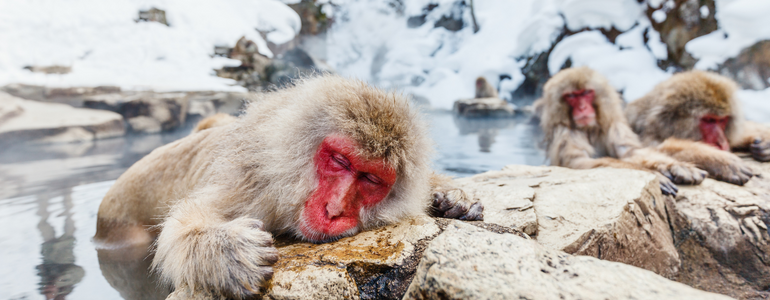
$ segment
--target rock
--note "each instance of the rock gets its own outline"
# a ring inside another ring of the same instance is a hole
[[[507,166],[501,171],[492,171],[455,181],[460,187],[472,192],[485,206],[485,222],[515,228],[530,235],[547,248],[564,251],[571,254],[593,256],[599,258],[628,264],[650,270],[669,278],[677,276],[680,262],[669,227],[664,198],[661,194],[657,179],[652,174],[640,171],[608,168],[585,170],[574,170],[557,167]]]
[[[158,9],[154,7],[148,10],[140,10],[138,16],[137,22],[141,21],[150,22],[156,22],[164,25],[169,26],[166,18],[166,14],[164,10]]]
[[[715,17],[716,11],[714,0],[678,0],[676,1],[657,1],[662,5],[659,7],[652,7],[648,5],[646,13],[654,29],[660,33],[661,41],[667,46],[668,54],[668,59],[661,63],[661,67],[665,69],[672,66],[687,70],[691,69],[695,65],[696,61],[690,54],[685,51],[685,45],[691,40],[714,31],[718,28],[717,21]]]
[[[672,227],[675,233],[674,238],[682,259],[682,268],[677,280],[704,290],[721,293],[744,299],[762,298],[767,299],[770,295],[766,287],[770,285],[770,237],[767,231],[770,213],[770,165],[751,161],[757,170],[762,170],[762,178],[755,177],[742,187],[708,179],[699,186],[689,187],[681,187],[676,199],[675,209],[671,211]]]
[[[0,145],[25,141],[31,141],[43,143],[52,142],[64,142],[87,141],[125,135],[123,119],[120,115],[112,112],[88,109],[74,108],[68,105],[53,103],[48,103],[26,100],[14,97],[0,91],[0,104],[7,103],[17,104],[20,109],[13,110],[16,114],[4,114],[8,118],[0,124]]]
[[[323,3],[310,0],[302,0],[297,3],[287,5],[291,8],[300,16],[301,22],[301,26],[300,35],[315,35],[326,32],[329,27],[332,23],[332,20],[324,13],[323,8],[324,5],[333,5],[330,3]]]
[[[154,133],[162,131],[167,131],[178,127],[185,123],[188,110],[188,101],[186,93],[156,93],[144,92],[142,93],[133,93],[105,94],[89,96],[84,99],[84,106],[89,108],[102,109],[119,113],[126,119],[132,131],[137,132]]]
[[[769,78],[770,80],[770,40],[763,40],[741,51],[737,57],[728,59],[719,68],[720,73],[738,82],[743,89],[763,90],[770,87]]]
[[[670,281],[649,271],[618,263],[600,260],[592,257],[574,256],[542,246],[533,241],[510,234],[493,233],[458,221],[452,221],[444,232],[432,241],[426,250],[404,299],[731,299],[727,297],[697,290],[680,283]]]
[[[23,111],[20,102],[17,98],[4,93],[0,93],[0,124],[22,113]]]
[[[40,86],[21,84],[9,84],[0,90],[17,97],[25,99],[49,102],[62,103],[77,107],[82,107],[84,98],[91,95],[111,93],[118,93],[122,90],[118,87],[114,86],[80,87],[70,87],[64,88]]]
[[[489,97],[491,98],[460,99],[456,101],[453,108],[454,112],[461,116],[468,117],[510,117],[515,115],[515,109],[511,104],[502,99]]]
[[[50,66],[25,66],[24,69],[26,69],[32,72],[38,73],[51,74],[67,74],[71,72],[72,68],[69,66],[52,65]]]

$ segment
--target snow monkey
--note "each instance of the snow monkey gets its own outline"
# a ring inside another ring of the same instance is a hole
[[[544,143],[547,149],[547,155],[552,165],[581,169],[601,167],[613,167],[657,171],[660,179],[661,189],[664,194],[675,194],[678,188],[672,183],[691,184],[699,184],[707,174],[689,163],[678,161],[664,154],[649,148],[642,148],[639,140],[627,123],[623,115],[620,96],[599,73],[587,67],[581,67],[562,70],[545,83],[542,98],[538,99],[535,105],[545,137]]]
[[[707,171],[711,177],[734,184],[743,185],[753,176],[752,170],[737,156],[729,152],[731,149],[750,151],[753,158],[759,161],[770,161],[770,130],[760,125],[743,119],[739,103],[735,96],[737,85],[731,80],[718,74],[701,71],[690,71],[677,74],[659,84],[651,92],[626,106],[625,113],[633,130],[638,133],[644,144],[652,146],[680,160],[690,162]]]
[[[495,88],[490,84],[487,81],[484,77],[477,77],[475,85],[475,98],[498,98],[498,94]]]
[[[359,81],[326,75],[301,80],[293,87],[258,95],[241,118],[209,127],[155,150],[128,169],[108,191],[98,211],[96,241],[105,247],[147,245],[155,238],[155,254],[152,265],[162,278],[177,287],[199,288],[237,299],[249,297],[259,292],[272,274],[271,266],[279,257],[273,245],[273,235],[292,235],[302,240],[319,243],[330,241],[429,212],[436,216],[473,220],[482,220],[482,206],[468,197],[463,191],[449,187],[448,180],[430,171],[432,144],[428,137],[426,126],[405,97],[394,93],[387,93]]]

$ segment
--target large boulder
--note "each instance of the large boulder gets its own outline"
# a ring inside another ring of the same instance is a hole
[[[681,187],[676,199],[675,209],[671,211],[671,222],[675,243],[679,249],[683,264],[677,280],[701,289],[730,295],[738,298],[749,299],[759,298],[766,299],[770,297],[767,288],[770,284],[770,238],[767,225],[770,219],[770,165],[752,162],[756,169],[761,171],[763,177],[755,177],[742,187],[708,179],[699,186]]]
[[[495,233],[454,220],[444,232],[432,241],[424,253],[413,280],[404,299],[731,299],[726,296],[704,292],[667,279],[652,272],[627,265],[584,256],[574,256],[540,245],[534,241],[525,239],[513,234]]]
[[[460,187],[475,194],[485,206],[485,222],[516,228],[530,235],[545,247],[573,254],[584,255],[625,263],[650,270],[672,279],[677,275],[680,262],[669,227],[665,206],[665,199],[661,193],[656,177],[648,172],[608,168],[587,170],[575,170],[557,167],[507,166],[501,171],[492,171],[466,178],[456,180]]]
[[[129,125],[130,129],[135,132],[154,133],[170,130],[178,127],[185,123],[188,109],[188,101],[186,93],[159,93],[143,92],[141,93],[122,93],[104,94],[89,96],[84,99],[84,106],[90,108],[107,110],[119,113],[123,116]]]
[[[764,40],[742,50],[737,57],[731,58],[725,61],[719,68],[720,73],[735,80],[743,89],[763,90],[770,87],[770,50],[770,40]]]
[[[125,135],[123,119],[120,115],[112,112],[89,109],[75,108],[65,104],[49,103],[20,99],[0,91],[0,145],[25,141],[44,142],[65,142],[88,141]]]

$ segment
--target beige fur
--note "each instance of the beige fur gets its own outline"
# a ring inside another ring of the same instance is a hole
[[[751,150],[756,160],[770,160],[770,132],[763,126],[743,120],[739,103],[735,96],[737,84],[728,78],[714,73],[702,71],[690,71],[677,74],[659,84],[650,92],[641,98],[630,103],[625,109],[625,113],[634,131],[639,134],[645,145],[656,146],[659,151],[666,153],[680,160],[690,162],[707,171],[712,177],[725,181],[742,185],[751,178],[753,173],[737,156],[700,143],[693,143],[703,139],[699,127],[700,118],[707,114],[731,117],[726,129],[725,134],[732,149]],[[764,144],[752,145],[755,139],[764,140]]]
[[[484,77],[478,77],[476,80],[475,98],[499,98],[498,95],[497,90],[490,84],[488,82]]]
[[[164,278],[175,286],[202,288],[239,299],[257,293],[270,275],[278,253],[272,246],[272,235],[289,234],[301,239],[301,216],[305,201],[316,186],[316,170],[312,160],[319,145],[326,136],[338,134],[352,138],[361,146],[360,155],[370,158],[382,158],[396,168],[397,180],[387,197],[372,208],[361,210],[359,226],[343,234],[347,235],[427,213],[434,199],[434,206],[445,215],[462,210],[461,218],[473,213],[480,215],[480,205],[470,205],[471,199],[465,195],[431,197],[432,192],[440,193],[452,187],[430,187],[438,179],[429,168],[432,149],[425,123],[402,95],[384,92],[359,81],[326,75],[300,81],[293,87],[261,95],[248,107],[244,116],[232,122],[214,123],[207,129],[157,149],[131,167],[108,191],[99,209],[95,240],[108,245],[134,242],[122,240],[119,235],[142,226],[159,225],[147,233],[151,237],[159,232],[153,266]]]
[[[544,145],[547,150],[547,155],[552,165],[581,169],[600,167],[613,167],[639,169],[657,171],[678,183],[697,184],[701,182],[705,174],[691,164],[678,161],[654,150],[642,148],[637,136],[632,132],[623,116],[619,94],[612,88],[604,77],[587,67],[561,70],[545,84],[543,97],[537,100],[534,105],[544,132]],[[583,89],[593,89],[596,96],[593,103],[596,114],[596,124],[578,128],[571,116],[571,108],[563,98],[562,94]]]
[[[236,121],[238,119],[228,114],[222,113],[217,113],[217,114],[207,117],[198,122],[196,126],[193,130],[193,133],[208,129],[214,127],[222,126]]]

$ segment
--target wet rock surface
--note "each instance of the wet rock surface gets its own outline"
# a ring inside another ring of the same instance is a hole
[[[63,104],[41,102],[21,99],[0,91],[0,103],[3,107],[0,111],[0,145],[21,141],[42,143],[51,142],[66,142],[89,141],[125,135],[125,130],[122,117],[118,114],[112,112],[99,110],[76,108]]]

